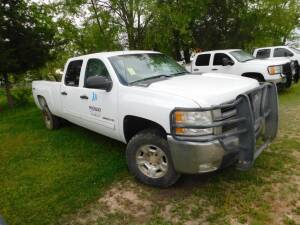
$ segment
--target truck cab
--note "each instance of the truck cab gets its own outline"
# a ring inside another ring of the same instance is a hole
[[[286,74],[284,68],[286,64],[290,68],[290,60],[286,59],[270,60],[262,60],[256,59],[251,55],[239,49],[230,49],[228,50],[221,50],[202,52],[197,54],[191,64],[191,72],[196,74],[209,72],[220,73],[232,74],[240,76],[252,78],[257,80],[260,82],[272,82],[276,84],[281,83],[286,83],[289,75],[287,72]]]
[[[201,76],[191,74],[169,57],[158,52],[148,51],[122,51],[118,52],[105,52],[71,58],[67,61],[61,82],[35,81],[32,84],[33,95],[37,106],[41,109],[46,127],[51,130],[59,128],[63,119],[126,144],[126,159],[129,170],[139,181],[153,186],[166,187],[175,183],[182,174],[193,174],[211,172],[233,164],[240,170],[247,170],[251,168],[255,160],[274,138],[277,132],[278,120],[278,107],[276,86],[270,83],[260,84],[254,79],[225,74],[208,73]],[[257,140],[262,137],[263,141],[258,145]]]
[[[258,59],[279,59],[277,60],[286,59],[291,60],[292,64],[292,68],[290,69],[294,70],[293,73],[294,74],[293,79],[296,84],[299,80],[300,68],[300,50],[296,48],[289,46],[272,46],[270,47],[266,47],[256,48],[253,53],[253,56]]]

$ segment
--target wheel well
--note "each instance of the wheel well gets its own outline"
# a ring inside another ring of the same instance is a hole
[[[264,82],[265,80],[263,75],[259,73],[246,73],[242,74],[243,77],[247,77],[250,78],[255,79],[261,82]]]
[[[40,95],[37,96],[40,107],[43,108],[48,105],[47,104],[47,103],[44,97]]]
[[[162,126],[155,122],[150,120],[135,116],[131,116],[127,115],[129,116],[125,116],[123,123],[124,137],[125,135],[126,142],[130,142],[128,141],[136,134],[140,131],[147,129],[152,128],[156,129],[160,131],[165,138],[166,136],[166,132],[164,128]]]

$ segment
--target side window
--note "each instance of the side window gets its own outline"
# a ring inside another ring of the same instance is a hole
[[[69,86],[73,86],[78,87],[79,85],[79,81],[81,69],[83,61],[81,60],[74,60],[76,61],[71,61],[68,65],[68,66],[65,77],[65,85]]]
[[[208,54],[200,54],[202,55],[198,55],[198,56],[195,63],[196,66],[209,66],[210,56],[212,55]]]
[[[282,57],[293,56],[293,53],[287,49],[283,48],[275,48],[274,51],[274,57]]]
[[[88,60],[85,73],[85,82],[89,77],[94,76],[103,76],[107,78],[110,78],[109,73],[105,65],[100,59],[93,58]]]
[[[223,65],[223,58],[225,58],[229,60],[229,61],[233,61],[229,56],[223,53],[216,53],[214,56],[213,65]]]
[[[270,56],[271,49],[262,49],[258,50],[256,54],[256,58],[260,59],[269,58]]]

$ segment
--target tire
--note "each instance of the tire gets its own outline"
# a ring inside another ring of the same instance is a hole
[[[56,116],[51,113],[47,106],[44,106],[43,109],[43,116],[46,128],[50,130],[54,130],[59,128],[61,124],[61,120],[60,118]]]
[[[300,67],[298,63],[299,62],[296,62],[296,66],[297,70],[296,75],[294,77],[294,82],[297,83],[298,83],[300,74]]]
[[[175,171],[172,160],[167,141],[163,136],[158,130],[151,129],[147,129],[136,134],[129,142],[126,149],[126,158],[129,171],[133,174],[136,179],[145,184],[157,187],[168,187],[172,185],[179,179],[180,175]]]

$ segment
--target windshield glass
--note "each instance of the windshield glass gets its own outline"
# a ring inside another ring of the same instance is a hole
[[[300,54],[300,50],[296,48],[292,47],[289,48],[293,49],[291,50],[298,54]]]
[[[122,83],[128,84],[161,76],[169,77],[170,76],[174,76],[186,73],[187,71],[182,67],[175,61],[169,57],[165,55],[157,53],[143,53],[139,54],[135,54],[121,55],[110,57],[109,59],[115,71],[121,80]]]
[[[243,62],[255,59],[253,56],[248,53],[241,50],[238,50],[234,51],[230,52],[230,53],[234,58],[240,62]]]

